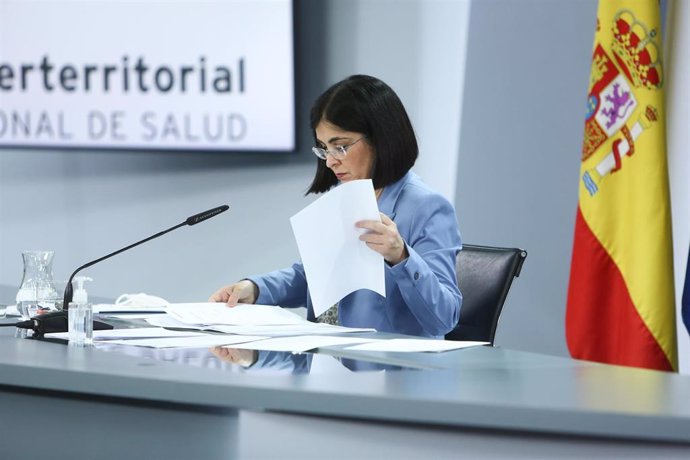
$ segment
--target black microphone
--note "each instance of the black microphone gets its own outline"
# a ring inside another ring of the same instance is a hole
[[[200,213],[187,218],[185,222],[187,225],[192,226],[211,218],[229,209],[229,205],[223,205]]]
[[[73,291],[72,282],[75,275],[82,270],[100,262],[179,228],[186,225],[192,226],[211,218],[229,209],[229,205],[223,205],[189,217],[184,221],[168,229],[158,233],[100,258],[87,263],[77,268],[68,279],[63,298],[63,310],[36,316],[28,320],[17,323],[16,327],[27,329],[33,329],[35,338],[41,338],[45,333],[60,332],[68,332],[68,306],[73,298]],[[113,329],[113,326],[99,321],[94,321],[94,330]]]

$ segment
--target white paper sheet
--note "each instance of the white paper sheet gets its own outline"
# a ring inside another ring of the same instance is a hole
[[[150,338],[173,337],[187,337],[205,335],[202,331],[175,331],[169,330],[159,327],[151,328],[129,328],[106,330],[101,330],[93,331],[93,341],[101,341],[121,339]],[[46,338],[50,338],[69,339],[69,333],[65,332],[53,333],[44,334]]]
[[[235,307],[230,308],[223,303],[178,303],[168,305],[167,313],[174,318],[183,323],[191,325],[208,325],[212,324],[252,326],[259,325],[278,325],[301,324],[307,321],[296,314],[277,306],[251,304],[239,304]]]
[[[146,319],[155,317],[166,316],[165,314],[157,313],[124,313],[120,314],[120,313],[115,314],[107,313],[99,315],[102,318],[111,318],[126,319],[130,320],[135,319]]]
[[[488,344],[488,342],[458,341],[453,341],[430,339],[392,339],[388,340],[384,340],[347,347],[347,349],[353,350],[374,351],[420,352],[439,352],[484,345]]]
[[[202,326],[186,324],[166,314],[167,315],[157,315],[147,318],[146,321],[153,326],[168,328],[185,329],[195,329],[241,335],[257,335],[271,337],[291,336],[302,335],[319,335],[345,333],[366,332],[375,332],[376,330],[372,328],[351,328],[323,323],[315,323],[304,320],[303,323],[286,325],[258,325],[254,326],[220,325],[211,324]]]
[[[119,314],[128,313],[136,314],[143,313],[163,313],[166,311],[164,306],[145,306],[135,305],[113,304],[97,304],[93,306],[93,313],[106,314],[115,313]]]
[[[191,337],[159,338],[124,340],[120,339],[107,341],[109,344],[113,344],[134,346],[156,348],[203,348],[235,344],[251,341],[264,339],[267,337],[255,336],[241,336],[229,335],[205,334],[204,335]]]
[[[237,326],[215,325],[209,326],[209,330],[232,334],[247,335],[263,335],[271,337],[311,335],[317,335],[360,332],[375,332],[374,328],[350,328],[320,323],[314,323],[306,321],[304,324],[292,325],[276,325],[254,326]]]
[[[316,348],[329,346],[350,344],[355,343],[362,343],[375,341],[378,339],[369,339],[349,337],[323,336],[317,336],[311,335],[309,336],[300,336],[272,338],[229,346],[228,348],[235,348],[257,350],[275,351],[299,353],[305,352]]]
[[[168,314],[159,315],[151,316],[144,320],[152,326],[167,328],[174,328],[197,329],[197,330],[201,329],[199,326],[186,324],[176,319]]]
[[[356,222],[362,220],[380,220],[375,194],[371,180],[357,180],[341,184],[291,217],[291,223],[305,271],[314,310],[317,316],[325,311],[348,294],[361,289],[369,289],[385,297],[385,284],[384,261],[382,256],[368,247],[359,237],[365,230],[354,227]]]

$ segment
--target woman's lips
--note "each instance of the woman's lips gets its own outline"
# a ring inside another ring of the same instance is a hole
[[[338,179],[341,180],[346,176],[347,176],[347,173],[337,173],[335,174]]]

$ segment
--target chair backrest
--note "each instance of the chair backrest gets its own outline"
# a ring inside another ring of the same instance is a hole
[[[517,248],[502,248],[464,244],[456,259],[456,272],[458,284],[463,297],[459,321],[455,329],[448,333],[445,338],[449,340],[461,340],[484,341],[493,343],[500,314],[514,277],[518,277],[527,254],[525,250]]]

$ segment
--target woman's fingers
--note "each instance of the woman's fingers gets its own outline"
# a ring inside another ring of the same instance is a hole
[[[380,212],[381,221],[369,220],[360,221],[356,223],[356,227],[368,230],[369,231],[359,236],[360,240],[366,242],[369,247],[383,255],[384,259],[390,263],[395,264],[406,258],[406,251],[403,239],[399,233],[396,224],[389,217]]]
[[[215,292],[209,299],[209,302],[222,302],[231,307],[235,306],[239,303],[254,303],[256,300],[256,296],[254,284],[248,280],[244,280],[224,287]]]

